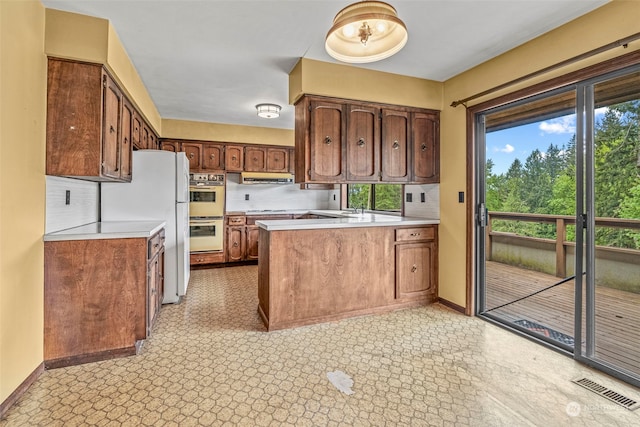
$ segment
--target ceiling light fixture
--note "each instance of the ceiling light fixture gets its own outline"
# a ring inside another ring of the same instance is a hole
[[[325,48],[328,54],[339,61],[351,63],[365,63],[378,61],[394,55],[404,47],[408,39],[408,34],[405,24],[398,17],[395,8],[388,4],[380,1],[363,1],[349,5],[339,11],[334,19],[333,24],[326,37]]]
[[[264,118],[275,118],[279,117],[281,106],[274,104],[265,103],[256,105],[257,113],[258,116]]]

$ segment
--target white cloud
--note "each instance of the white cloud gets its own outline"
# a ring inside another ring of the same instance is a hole
[[[505,153],[511,153],[515,150],[514,147],[509,144],[507,144],[502,148],[496,150]]]
[[[571,134],[575,133],[576,129],[575,124],[575,116],[567,116],[548,121],[544,121],[540,123],[539,128],[543,133],[560,134]]]

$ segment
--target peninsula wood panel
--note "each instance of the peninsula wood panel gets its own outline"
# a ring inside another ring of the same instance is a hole
[[[269,329],[277,329],[283,325],[289,326],[299,322],[303,324],[310,320],[328,318],[388,305],[394,302],[394,254],[393,249],[394,229],[390,227],[364,227],[339,229],[267,231],[260,229],[259,297],[262,310],[268,312]],[[267,262],[262,261],[268,251]],[[268,274],[263,270],[268,267]]]
[[[103,239],[45,242],[45,256],[44,357],[45,361],[84,356],[129,348],[131,354],[135,354],[135,344],[146,337],[147,291],[147,238],[130,239]]]

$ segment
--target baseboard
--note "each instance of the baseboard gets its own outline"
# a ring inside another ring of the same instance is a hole
[[[44,371],[44,362],[41,362],[36,369],[18,386],[19,387],[0,404],[0,419],[4,419],[5,415],[8,411],[22,396],[29,388],[40,376]]]
[[[107,350],[93,353],[77,355],[55,359],[45,360],[44,365],[47,370],[52,369],[95,362],[117,358],[126,357],[136,355],[141,346],[140,339],[133,346],[117,349]]]
[[[459,312],[463,314],[466,314],[466,310],[465,308],[442,298],[438,298],[438,302],[443,305],[454,310]]]

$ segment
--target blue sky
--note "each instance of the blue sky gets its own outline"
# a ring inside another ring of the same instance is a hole
[[[576,130],[576,114],[569,115],[521,126],[488,133],[486,135],[486,158],[494,161],[493,173],[497,175],[505,173],[517,157],[524,164],[528,156],[536,149],[544,153],[552,143],[560,149],[568,144]],[[603,114],[606,108],[596,109],[596,120]]]

